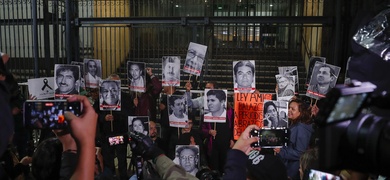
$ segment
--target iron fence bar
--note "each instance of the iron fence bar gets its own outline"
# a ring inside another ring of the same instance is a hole
[[[125,17],[103,18],[78,18],[74,21],[76,26],[88,25],[93,24],[179,24],[183,25],[194,24],[202,24],[206,25],[220,23],[263,23],[282,24],[286,23],[299,24],[322,24],[328,26],[334,25],[333,17],[319,16],[292,17],[283,17],[279,16],[265,17],[266,16],[256,17],[253,16],[249,17],[238,16],[234,17],[230,16],[228,17]]]
[[[32,17],[33,21],[32,22],[33,40],[34,47],[33,47],[34,65],[34,77],[37,78],[39,77],[39,52],[38,47],[39,49],[38,38],[38,31],[37,14],[37,1],[32,1]]]

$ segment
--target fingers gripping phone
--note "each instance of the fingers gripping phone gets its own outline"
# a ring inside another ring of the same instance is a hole
[[[36,129],[64,129],[68,127],[68,123],[65,119],[64,115],[65,111],[69,111],[78,116],[80,115],[81,111],[81,106],[80,102],[68,102],[65,100],[29,100],[24,103],[24,108],[23,112],[24,116],[24,125],[29,128]]]

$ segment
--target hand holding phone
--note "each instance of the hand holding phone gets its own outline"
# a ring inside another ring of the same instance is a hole
[[[81,111],[81,107],[80,102],[68,102],[65,100],[29,100],[24,103],[24,125],[29,128],[36,129],[64,129],[68,127],[68,123],[65,119],[64,115],[65,111],[69,111],[78,116],[80,115]]]

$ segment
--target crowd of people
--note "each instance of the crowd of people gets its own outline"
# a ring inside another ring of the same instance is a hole
[[[0,177],[14,178],[24,174],[26,179],[32,178],[30,174],[37,179],[117,179],[126,180],[139,177],[142,170],[152,172],[164,179],[174,179],[180,176],[190,179],[201,178],[204,169],[209,169],[225,179],[302,179],[307,169],[316,168],[318,163],[316,144],[311,141],[315,135],[315,127],[312,120],[318,112],[319,106],[309,104],[296,95],[288,103],[288,115],[277,112],[278,107],[273,100],[264,103],[264,126],[271,128],[288,128],[290,132],[288,145],[276,148],[256,148],[251,146],[253,142],[259,141],[258,137],[250,137],[250,130],[261,129],[256,125],[248,126],[237,141],[233,138],[234,112],[231,102],[227,102],[227,93],[219,89],[217,82],[207,82],[204,87],[207,91],[204,96],[193,98],[191,92],[192,86],[190,82],[185,84],[185,93],[178,91],[175,86],[162,86],[162,82],[153,73],[152,68],[143,68],[138,64],[129,64],[130,86],[145,86],[145,92],[124,92],[121,88],[119,75],[113,74],[101,82],[98,96],[70,95],[78,93],[77,80],[79,76],[73,66],[59,66],[56,71],[58,94],[66,93],[71,96],[65,96],[69,102],[80,101],[83,105],[83,114],[79,116],[67,111],[63,113],[69,125],[69,129],[51,131],[52,135],[42,140],[33,153],[17,152],[11,149],[12,145],[21,146],[19,141],[18,145],[9,138],[6,146],[1,146],[2,161],[6,159],[7,168],[0,168]],[[254,64],[250,61],[241,61],[234,66],[235,86],[242,93],[259,93],[258,91],[252,92],[254,80]],[[0,73],[2,93],[8,93],[7,88],[13,86],[10,80],[6,81],[8,73],[4,65],[7,62],[2,59]],[[196,127],[192,126],[198,119],[193,115],[200,110],[207,116],[222,118],[227,121],[219,124],[207,122],[201,117]],[[92,72],[96,71],[96,62],[90,61],[86,64],[91,70],[88,75],[96,78]],[[321,67],[317,76],[319,82],[329,69]],[[176,127],[169,123],[171,119],[182,121],[186,125]],[[5,118],[22,113],[13,109],[8,109],[12,114],[3,113]],[[166,77],[175,75],[174,69],[167,68],[164,73]],[[141,141],[128,136],[130,130],[141,137]],[[13,137],[8,129],[0,132],[6,137]],[[141,83],[136,83],[144,72],[145,78]],[[166,58],[168,64],[175,60]],[[132,150],[131,157],[127,153]],[[140,162],[146,166],[138,166]],[[117,168],[114,162],[117,158]],[[7,107],[5,103],[0,107]],[[15,102],[7,99],[6,102]],[[280,86],[279,90],[285,87]],[[131,159],[129,164],[127,159]]]

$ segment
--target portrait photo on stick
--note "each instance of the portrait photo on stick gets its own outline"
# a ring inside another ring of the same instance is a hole
[[[129,132],[136,132],[141,133],[148,136],[149,134],[149,117],[147,116],[129,116],[128,119]]]
[[[180,86],[180,56],[163,56],[162,59],[162,85],[165,86]]]
[[[312,56],[309,61],[309,63],[307,75],[305,85],[306,89],[308,87],[310,82],[311,76],[313,72],[314,64],[315,66],[316,62],[319,62],[326,63],[326,58],[324,57]]]
[[[180,95],[169,95],[167,96],[168,100],[168,105],[169,119],[169,123],[171,127],[182,127],[182,128],[186,127],[188,120],[188,108],[187,103],[186,96]]]
[[[295,95],[295,76],[283,75],[275,75],[277,84],[277,91],[276,96],[277,94],[277,100],[279,101],[283,100],[288,101]]]
[[[341,68],[336,66],[320,62],[316,62],[313,71],[309,85],[306,94],[306,96],[316,99],[324,98],[328,91],[333,88],[336,84],[338,76],[340,72]]]
[[[279,74],[281,75],[290,76],[294,76],[295,78],[295,84],[294,86],[296,94],[298,91],[299,93],[299,83],[298,70],[297,66],[285,66],[283,67],[278,67]]]
[[[204,122],[212,122],[225,123],[226,121],[227,98],[227,90],[211,89],[205,89],[204,104]]]
[[[202,68],[205,58],[207,50],[207,46],[204,45],[191,42],[190,42],[187,53],[186,58],[183,69],[184,72],[192,74],[198,76],[201,74]]]
[[[174,160],[172,161],[181,166],[185,169],[185,171],[195,176],[198,171],[199,171],[200,165],[200,155],[199,146],[197,145],[176,145],[175,154],[176,154]]]
[[[108,110],[116,111],[120,111],[121,109],[121,84],[120,80],[103,80],[100,85],[99,92],[99,100],[100,110],[105,110],[110,111]]]
[[[278,101],[266,100],[264,101],[263,110],[263,127],[272,128],[287,128],[288,126],[288,115],[287,117],[288,111],[288,101]]]
[[[84,59],[84,65],[85,79],[86,87],[92,88],[96,88],[99,87],[99,83],[102,78],[102,71],[101,60],[97,59]]]
[[[130,91],[139,92],[145,92],[146,82],[146,77],[145,68],[146,70],[145,63],[143,62],[138,62],[128,61],[127,64],[127,68],[128,86]]]
[[[77,65],[57,64],[55,64],[55,78],[54,76],[55,82],[54,86],[55,90],[55,98],[58,99],[62,99],[70,97],[70,96],[75,94],[79,94],[80,86],[80,67]]]
[[[255,77],[255,61],[253,60],[241,60],[239,61],[233,61],[233,76],[234,92],[245,93],[250,93],[254,92],[256,88]]]

